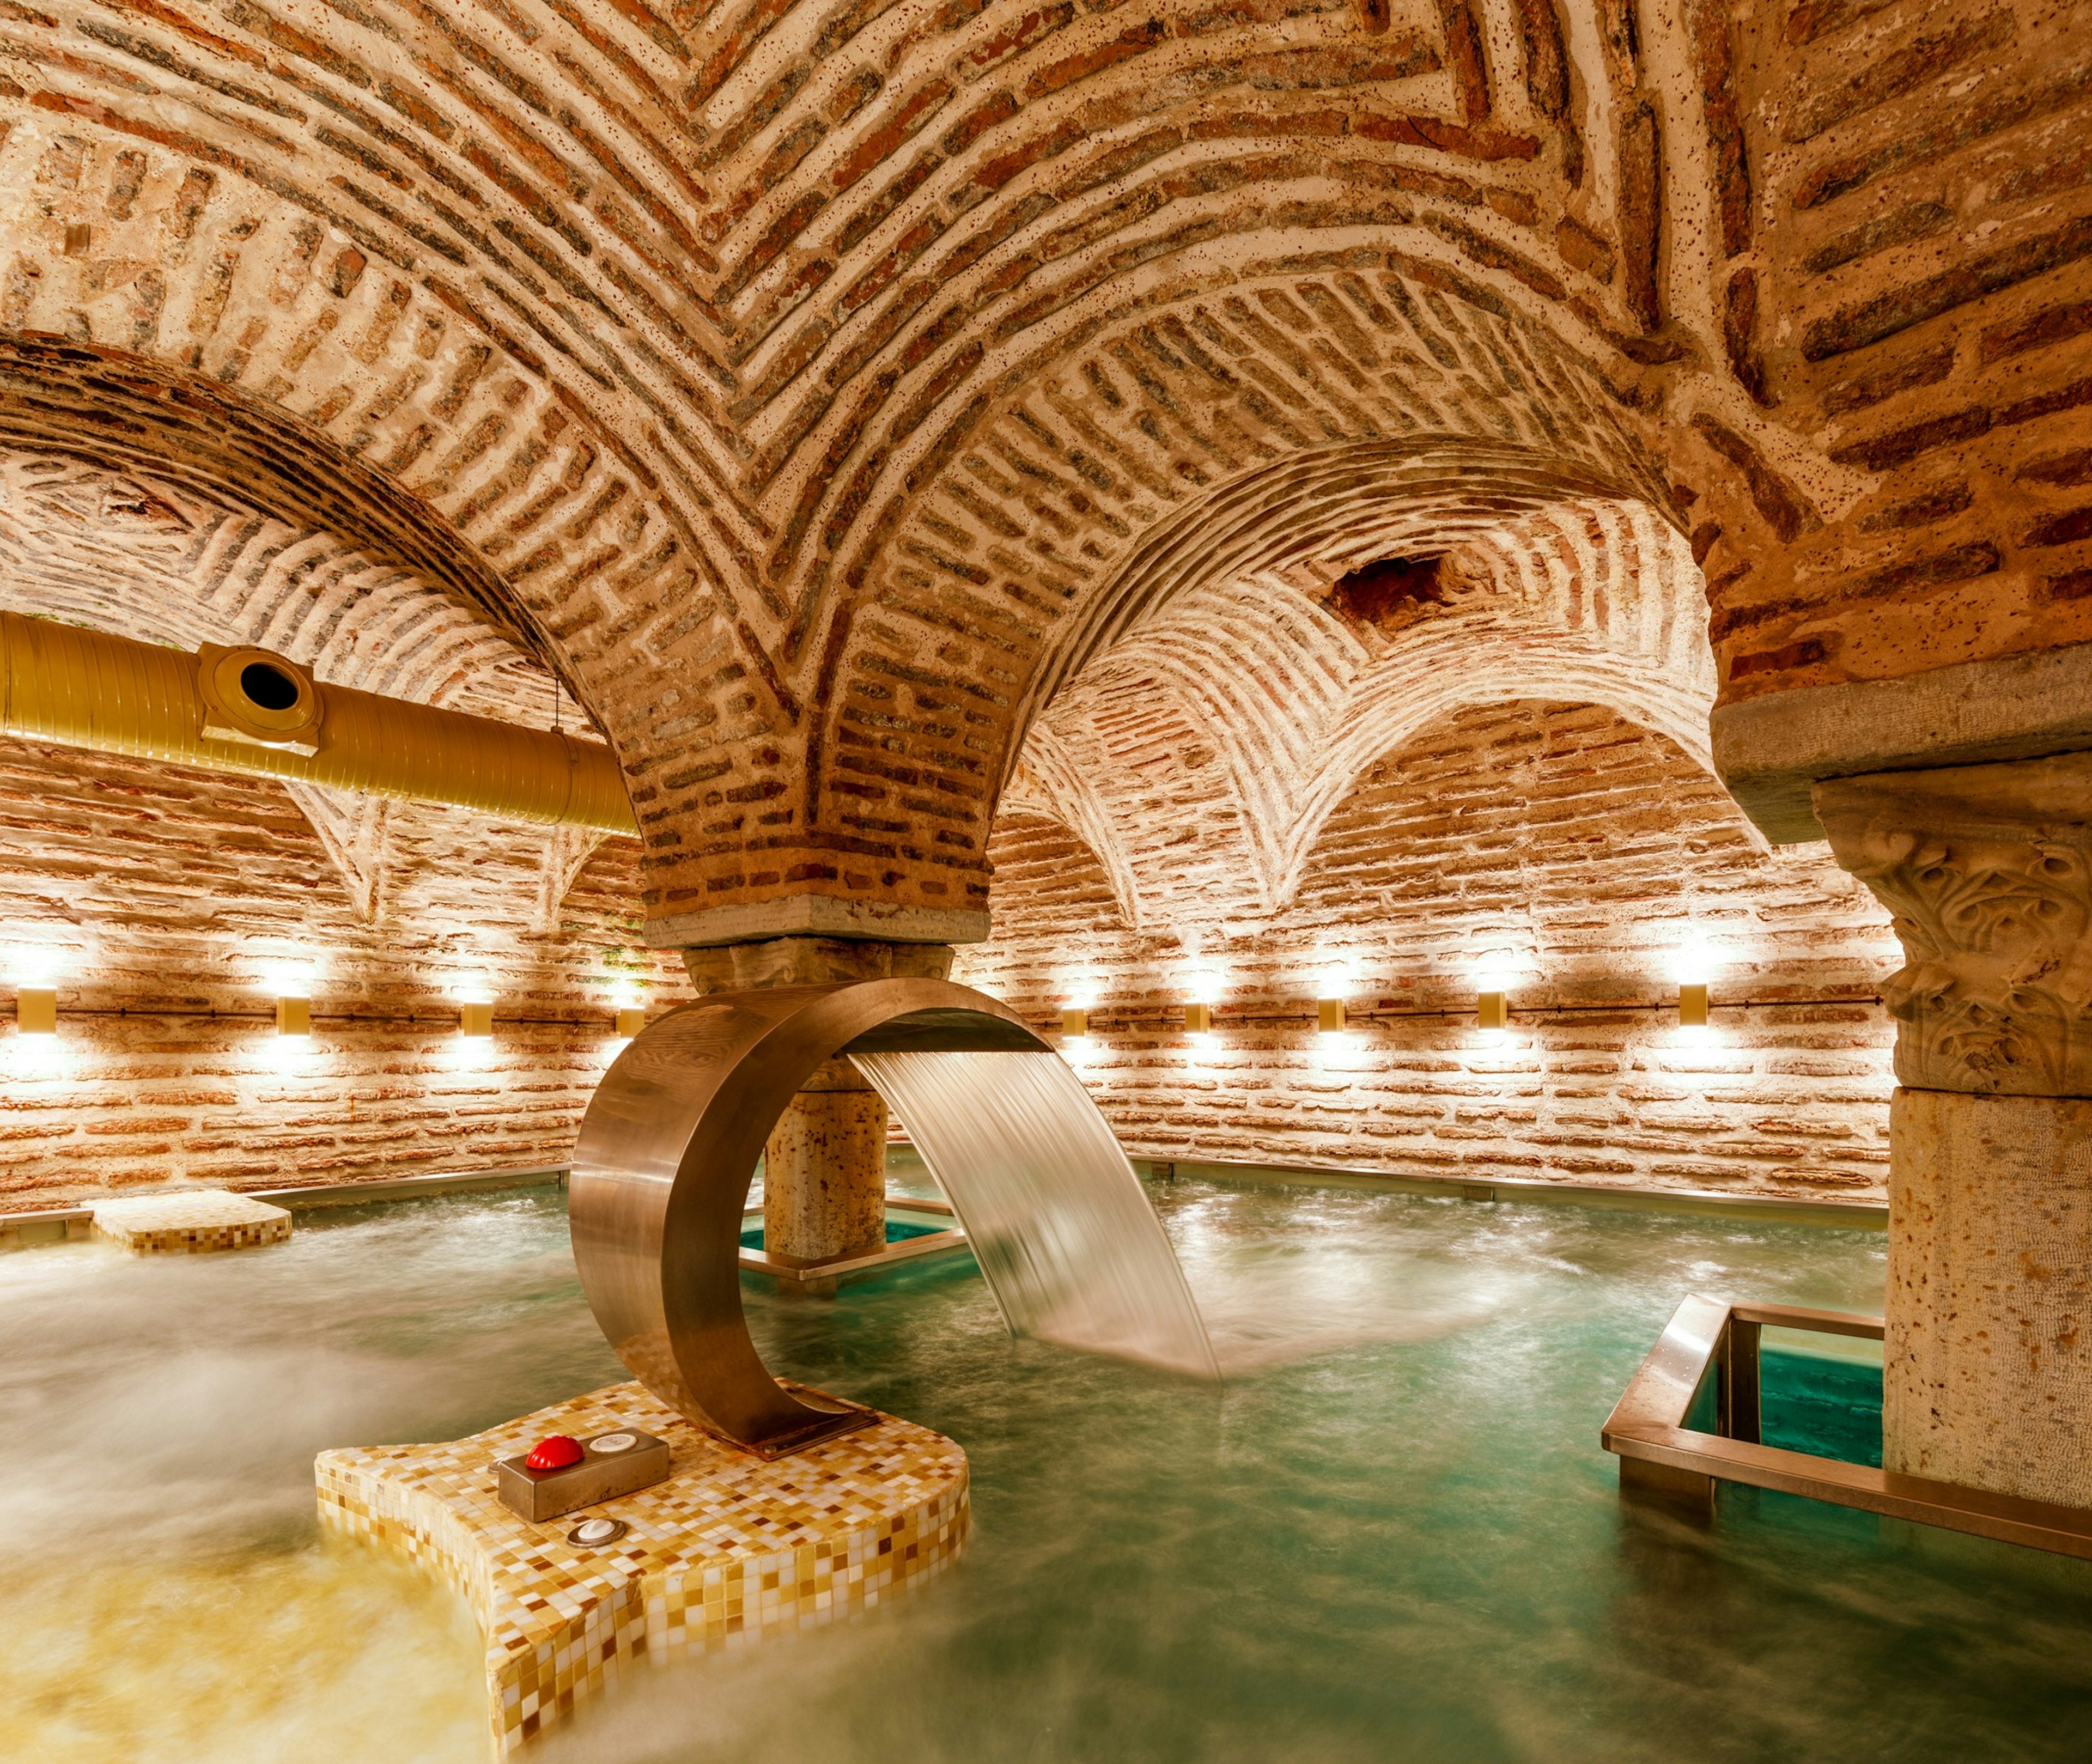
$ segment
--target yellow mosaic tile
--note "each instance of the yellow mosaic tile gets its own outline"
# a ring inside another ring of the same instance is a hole
[[[704,1434],[633,1381],[612,1386],[456,1442],[327,1451],[316,1460],[320,1521],[331,1533],[387,1546],[431,1568],[465,1594],[485,1634],[490,1722],[496,1753],[506,1755],[564,1719],[642,1656],[657,1664],[704,1649],[743,1647],[776,1632],[828,1623],[919,1584],[953,1562],[965,1541],[970,1512],[967,1460],[962,1448],[939,1433],[893,1418],[769,1463]],[[499,1503],[494,1464],[552,1433],[581,1438],[633,1425],[669,1442],[674,1468],[663,1483],[534,1525]],[[627,1533],[604,1547],[569,1546],[565,1535],[586,1516],[623,1520]]]
[[[285,1209],[225,1191],[194,1190],[174,1193],[96,1201],[91,1204],[95,1232],[138,1254],[192,1254],[249,1248],[287,1241],[292,1232],[292,1214]]]

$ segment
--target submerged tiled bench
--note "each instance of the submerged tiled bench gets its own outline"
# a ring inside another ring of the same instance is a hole
[[[249,1248],[287,1241],[292,1234],[292,1214],[286,1209],[223,1191],[199,1190],[92,1202],[95,1232],[139,1254],[190,1254]]]
[[[484,1633],[489,1714],[497,1751],[509,1753],[564,1719],[642,1654],[657,1663],[709,1647],[746,1645],[771,1633],[830,1623],[919,1583],[949,1564],[963,1545],[969,1518],[968,1467],[963,1450],[940,1434],[893,1418],[767,1463],[702,1433],[634,1382],[612,1386],[456,1442],[324,1451],[316,1464],[320,1522],[331,1533],[381,1544],[430,1567],[466,1596]],[[668,1442],[674,1466],[667,1481],[541,1524],[526,1521],[498,1502],[495,1463],[554,1433],[584,1438],[633,1426]],[[627,1533],[603,1546],[570,1545],[566,1536],[583,1519],[622,1520]]]

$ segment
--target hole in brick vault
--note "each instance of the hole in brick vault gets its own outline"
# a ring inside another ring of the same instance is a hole
[[[1441,556],[1424,557],[1392,557],[1367,563],[1339,577],[1330,590],[1329,605],[1339,616],[1353,623],[1387,629],[1408,624],[1426,607],[1445,604],[1447,586],[1441,579]]]

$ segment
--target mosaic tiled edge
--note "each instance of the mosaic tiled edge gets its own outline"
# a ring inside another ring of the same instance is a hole
[[[200,1190],[93,1202],[91,1208],[96,1232],[140,1255],[205,1253],[253,1247],[287,1241],[292,1234],[292,1216],[288,1210],[223,1191]]]
[[[967,1459],[961,1447],[938,1433],[893,1418],[770,1463],[705,1435],[633,1381],[612,1386],[456,1442],[323,1451],[316,1464],[320,1521],[331,1533],[383,1545],[433,1568],[469,1599],[484,1633],[490,1715],[497,1753],[506,1755],[568,1715],[642,1654],[659,1665],[686,1651],[746,1645],[771,1632],[828,1623],[924,1580],[951,1563],[964,1542],[970,1513]],[[532,1524],[500,1505],[494,1464],[554,1432],[582,1438],[633,1425],[668,1442],[674,1468],[667,1481],[542,1524]],[[565,1534],[584,1517],[622,1519],[629,1532],[606,1548],[568,1546]]]

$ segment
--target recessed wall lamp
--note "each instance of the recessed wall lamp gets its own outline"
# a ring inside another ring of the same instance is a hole
[[[625,1006],[618,1009],[616,1013],[616,1034],[620,1038],[628,1040],[635,1038],[645,1029],[646,1013],[642,1006]]]
[[[1187,1001],[1183,1006],[1185,1030],[1192,1034],[1204,1034],[1211,1032],[1212,1005],[1204,1001]]]
[[[1344,1000],[1325,998],[1317,1001],[1318,1031],[1324,1034],[1340,1034],[1345,1030],[1346,1016],[1346,1005]]]
[[[276,1027],[279,1036],[302,1037],[310,1035],[311,1007],[309,998],[285,996],[278,997],[275,1011]]]
[[[478,1039],[491,1038],[493,1004],[490,1001],[472,1001],[463,1002],[460,1006],[460,1034],[466,1038]]]
[[[1705,1027],[1709,1023],[1709,988],[1706,982],[1681,984],[1679,992],[1679,1023],[1682,1027]]]
[[[1088,1033],[1087,1012],[1086,1009],[1078,1006],[1063,1007],[1061,1014],[1061,1027],[1063,1036],[1072,1039],[1086,1036]]]
[[[32,1035],[54,1035],[56,1031],[56,992],[54,988],[23,986],[17,992],[17,1023],[19,1034]]]
[[[1478,995],[1477,1014],[1478,1027],[1485,1030],[1502,1031],[1508,1027],[1508,1010],[1507,994],[1502,991],[1485,991]]]

